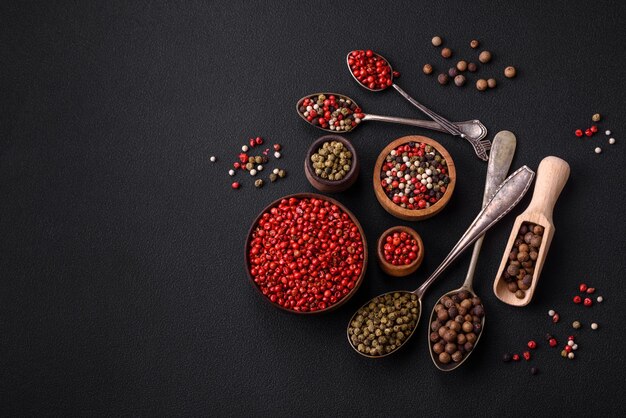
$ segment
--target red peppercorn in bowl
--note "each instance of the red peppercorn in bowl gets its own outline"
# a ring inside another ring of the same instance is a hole
[[[387,212],[399,218],[410,221],[427,219],[438,213],[446,206],[452,195],[456,181],[456,172],[453,160],[447,150],[437,142],[424,136],[405,136],[392,142],[381,151],[374,168],[373,184],[376,196],[379,202]]]
[[[419,234],[411,228],[403,226],[395,226],[386,230],[380,237],[377,244],[377,251],[378,261],[381,268],[386,274],[396,277],[404,277],[416,271],[422,263],[424,256],[424,248],[423,243]]]
[[[362,282],[367,264],[367,246],[364,232],[353,214],[338,201],[318,194],[303,193],[283,197],[268,205],[255,220],[247,237],[245,249],[245,264],[250,279],[255,288],[276,307],[298,314],[315,314],[335,309],[345,303],[356,291]]]

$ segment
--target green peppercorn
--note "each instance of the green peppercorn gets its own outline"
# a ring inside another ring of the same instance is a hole
[[[263,180],[261,179],[256,179],[254,183],[255,187],[259,188],[263,186],[264,184]]]

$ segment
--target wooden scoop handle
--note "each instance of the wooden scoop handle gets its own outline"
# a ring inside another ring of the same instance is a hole
[[[569,177],[570,169],[568,163],[558,157],[548,156],[540,162],[537,172],[536,182],[531,202],[526,212],[542,213],[551,222],[555,204]]]

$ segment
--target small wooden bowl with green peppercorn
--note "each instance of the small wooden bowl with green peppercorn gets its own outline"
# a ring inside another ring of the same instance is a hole
[[[404,277],[416,271],[422,263],[424,256],[424,248],[422,240],[419,234],[411,228],[404,226],[394,226],[382,233],[377,243],[377,257],[379,265],[384,272],[389,275],[395,277]],[[386,244],[386,238],[396,232],[405,232],[415,241],[418,248],[415,259],[409,264],[395,265],[389,262],[385,259],[384,248]]]
[[[305,176],[313,187],[322,192],[333,193],[344,191],[354,184],[358,176],[359,170],[359,161],[354,146],[345,138],[339,135],[331,135],[333,134],[320,137],[312,143],[307,152],[304,164],[305,172]],[[323,148],[325,143],[330,143],[339,142],[343,147],[334,147]],[[332,158],[334,160],[329,162],[329,167],[325,166],[328,158]],[[345,164],[343,166],[338,163],[343,160]],[[320,155],[320,151],[325,154],[327,155]],[[340,179],[333,178],[339,175]],[[312,161],[313,157],[318,161]]]

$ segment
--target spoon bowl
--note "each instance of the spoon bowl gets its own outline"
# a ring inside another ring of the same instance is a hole
[[[439,370],[444,371],[450,371],[454,370],[463,364],[470,356],[472,354],[482,335],[484,330],[485,321],[484,306],[482,303],[479,305],[483,307],[483,316],[481,317],[480,328],[477,333],[476,338],[471,349],[465,352],[461,360],[457,362],[452,361],[446,364],[442,363],[438,360],[437,355],[433,350],[433,344],[429,342],[429,350],[432,361]],[[470,298],[479,298],[474,291],[466,286],[462,286],[443,295],[438,301],[431,313],[429,323],[432,324],[437,320],[437,307],[445,297],[452,297],[462,291],[467,291]],[[430,339],[431,325],[429,325],[428,332]]]
[[[352,60],[351,56],[355,51],[350,51],[346,56],[346,63],[348,67],[353,78],[364,88],[370,91],[377,92],[385,90],[393,85],[393,69],[390,63],[386,58],[379,54],[373,51],[373,55],[384,61],[388,69],[389,73],[389,79],[391,80],[391,84],[389,84],[385,87],[376,89],[377,88],[371,88],[366,84],[361,81],[354,73],[353,66],[350,61]]]

